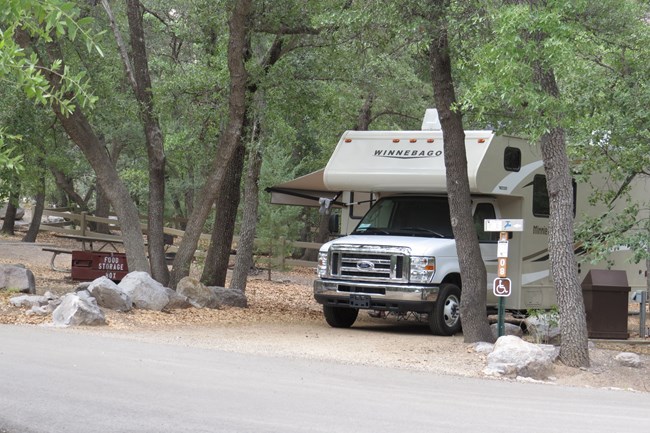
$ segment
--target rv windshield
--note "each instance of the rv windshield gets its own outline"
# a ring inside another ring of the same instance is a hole
[[[394,235],[448,238],[453,238],[448,201],[446,197],[424,196],[403,196],[401,197],[388,197],[380,199],[363,218],[352,234]]]

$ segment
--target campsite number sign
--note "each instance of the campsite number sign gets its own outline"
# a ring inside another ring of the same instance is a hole
[[[511,285],[511,281],[507,276],[508,246],[508,232],[523,231],[523,220],[519,219],[515,220],[495,219],[486,219],[484,222],[484,230],[493,232],[496,231],[500,232],[500,237],[497,246],[497,276],[493,283],[493,294],[498,297],[499,301],[498,306],[498,337],[505,335],[504,325],[505,311],[505,297],[510,296],[512,290]]]

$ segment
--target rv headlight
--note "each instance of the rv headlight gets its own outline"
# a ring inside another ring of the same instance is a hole
[[[436,267],[435,264],[435,257],[419,257],[411,257],[410,264],[410,272],[409,281],[413,283],[427,284],[432,282],[434,276]]]
[[[326,252],[319,252],[318,254],[317,275],[320,279],[326,276],[327,272],[328,257],[328,253]]]

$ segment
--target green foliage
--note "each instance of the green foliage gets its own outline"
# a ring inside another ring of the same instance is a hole
[[[549,310],[541,309],[527,309],[527,316],[537,319],[539,322],[540,326],[536,327],[536,331],[533,335],[536,344],[548,342],[551,338],[550,332],[552,328],[556,328],[560,326],[560,313],[558,305],[553,305]]]
[[[95,50],[101,54],[100,48],[95,44],[91,35],[91,26],[93,19],[89,17],[79,18],[79,10],[75,3],[56,0],[14,0],[5,2],[0,12],[0,81],[8,82],[22,89],[27,97],[42,105],[56,104],[64,114],[73,112],[75,102],[82,106],[92,105],[97,99],[87,91],[87,80],[85,71],[72,72],[68,67],[62,67],[61,59],[54,59],[50,65],[43,64],[35,51],[28,55],[16,41],[16,32],[26,32],[32,38],[36,38],[46,43],[51,42],[55,39],[67,38],[73,42],[79,35],[84,40],[88,51]],[[61,84],[59,90],[51,87],[45,75],[46,73],[57,76]]]
[[[20,141],[20,137],[5,134],[4,130],[0,128],[0,201],[6,200],[10,193],[13,186],[12,180],[16,178],[24,168],[23,163],[23,157],[16,150],[16,146],[6,144],[6,142],[11,141],[17,142]]]
[[[562,126],[570,143],[568,151],[577,181],[592,183],[595,191],[590,202],[603,213],[588,219],[578,228],[577,238],[587,250],[589,261],[607,261],[611,252],[624,246],[634,251],[634,261],[647,257],[650,238],[648,219],[649,202],[640,202],[641,193],[631,199],[627,182],[637,183],[650,173],[650,136],[647,125],[650,120],[650,92],[647,84],[650,29],[647,23],[647,3],[635,0],[591,2],[584,0],[569,2],[556,0],[535,5],[480,1],[474,2],[475,8],[459,9],[471,13],[470,26],[463,28],[462,48],[468,55],[460,60],[457,66],[463,87],[461,108],[476,122],[535,140],[553,128]],[[558,95],[548,95],[535,84],[534,66],[553,71],[559,87]]]
[[[6,135],[2,129],[0,129],[0,166],[5,170],[12,171],[18,173],[23,169],[22,163],[23,159],[22,155],[17,155],[16,148],[15,146],[11,146],[6,144],[7,141],[20,141],[20,136]]]
[[[593,262],[609,260],[610,253],[622,248],[628,248],[633,252],[632,259],[635,263],[650,257],[648,246],[650,242],[649,201],[645,190],[650,172],[650,134],[647,125],[650,120],[650,90],[647,79],[650,73],[647,59],[650,54],[650,30],[645,20],[647,6],[641,2],[633,1],[613,2],[609,1],[590,6],[590,14],[586,17],[584,39],[590,42],[591,50],[582,52],[582,61],[589,66],[582,69],[585,77],[568,82],[577,104],[584,117],[576,123],[569,152],[575,163],[576,176],[583,181],[592,183],[595,188],[591,200],[592,205],[601,209],[601,214],[585,220],[577,229],[577,236],[588,252],[587,259]]]
[[[648,204],[627,205],[627,190],[617,191],[629,176],[644,177],[650,164],[648,60],[650,45],[647,23],[643,19],[647,4],[639,1],[548,1],[538,8],[485,0],[452,1],[448,24],[460,103],[467,125],[487,125],[534,139],[555,126],[563,126],[569,134],[576,175],[588,182],[596,171],[610,172],[611,188],[602,187],[592,201],[602,207],[608,218],[588,220],[582,240],[597,259],[619,244],[644,250]],[[265,103],[252,115],[261,119],[264,160],[259,189],[323,168],[342,132],[355,127],[361,108],[372,98],[370,129],[419,129],[422,112],[433,104],[428,66],[425,5],[414,1],[379,0],[314,2],[291,0],[283,2],[256,2],[249,63],[251,82]],[[7,7],[0,9],[0,81],[40,104],[58,103],[65,111],[100,100],[87,115],[110,151],[123,149],[117,167],[142,209],[146,210],[148,178],[144,137],[136,104],[124,73],[103,9],[61,0],[6,0]],[[226,122],[229,75],[226,55],[228,40],[228,1],[189,0],[172,4],[166,0],[148,0],[144,20],[155,104],[165,139],[168,203],[197,191],[209,169]],[[0,150],[0,166],[21,164],[36,173],[38,155],[45,156],[45,162],[75,177],[77,187],[84,192],[95,180],[78,151],[68,145],[50,116],[37,109],[12,118],[14,99],[3,110],[2,124],[10,135],[25,137],[21,142],[8,140]],[[295,240],[302,229],[301,208],[269,206],[267,193],[260,192],[259,236],[271,238],[282,235]],[[19,47],[14,36],[21,28],[40,41],[34,48],[40,53],[50,41],[60,42],[67,69],[55,60],[43,71],[35,54]],[[533,84],[531,64],[537,62],[555,70],[561,97],[548,97]],[[60,74],[65,84],[60,93],[50,90],[45,73]],[[113,3],[117,24],[123,33],[127,27],[123,3]],[[271,47],[281,41],[281,56],[271,67],[264,67]],[[626,238],[614,234],[613,227],[628,227]],[[318,216],[310,214],[308,224],[315,224]]]

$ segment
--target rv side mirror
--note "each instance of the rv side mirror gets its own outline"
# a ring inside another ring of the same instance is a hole
[[[338,214],[333,213],[329,215],[328,228],[329,232],[332,234],[339,234],[340,230],[340,215]]]

